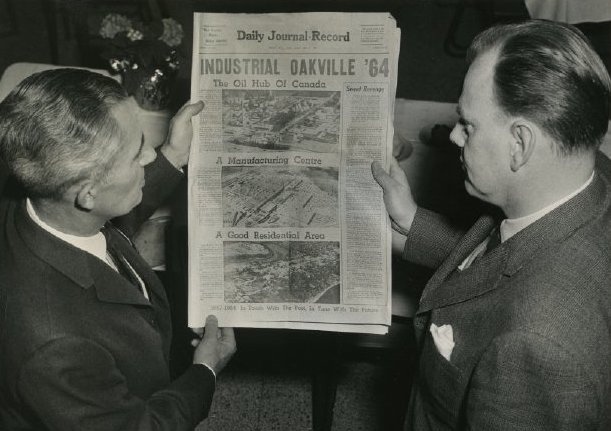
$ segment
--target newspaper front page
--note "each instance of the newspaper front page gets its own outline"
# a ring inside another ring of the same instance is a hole
[[[204,111],[194,119],[194,134],[189,163],[189,326],[202,327],[208,314],[216,314],[221,326],[310,329],[386,334],[391,316],[390,229],[381,191],[371,174],[370,164],[375,159],[387,166],[392,154],[392,124],[400,33],[389,13],[194,14],[194,34],[191,100],[205,102]]]

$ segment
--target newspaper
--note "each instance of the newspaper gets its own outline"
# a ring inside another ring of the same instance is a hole
[[[216,314],[221,326],[309,329],[386,334],[391,319],[391,278],[390,229],[381,191],[371,175],[370,164],[375,159],[387,165],[392,157],[392,125],[400,33],[392,16],[382,13],[221,14],[195,13],[191,101],[204,100],[205,108],[194,120],[194,134],[189,163],[189,327],[202,327],[208,314]]]

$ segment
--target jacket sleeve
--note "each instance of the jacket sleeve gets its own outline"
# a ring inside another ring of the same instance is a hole
[[[550,430],[561,431],[579,431],[604,429],[599,426],[604,420],[604,407],[601,402],[601,394],[596,389],[591,378],[579,364],[579,359],[548,338],[537,334],[520,332],[508,334],[493,341],[474,370],[467,400],[466,413],[467,429],[473,430],[524,431]]]
[[[137,206],[128,214],[113,219],[113,224],[131,238],[141,224],[145,221],[173,194],[184,175],[171,164],[165,157],[162,152],[157,149],[157,156],[155,160],[145,167],[145,185],[143,189],[143,195],[141,203]]]
[[[20,372],[17,387],[18,395],[48,430],[129,431],[192,431],[207,414],[210,407],[215,386],[213,373],[204,366],[193,365],[183,375],[168,386],[154,393],[146,400],[131,394],[127,383],[109,352],[99,345],[87,339],[74,337],[66,337],[49,342],[41,348],[25,363]]]
[[[441,215],[429,210],[419,207],[417,210],[414,220],[406,238],[404,249],[402,255],[404,259],[429,268],[437,268],[445,259],[455,247],[458,242],[465,233],[465,231],[456,227],[446,218]]]

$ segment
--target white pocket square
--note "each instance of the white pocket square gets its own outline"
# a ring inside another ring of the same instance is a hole
[[[438,326],[432,323],[429,328],[434,341],[434,343],[438,351],[446,360],[450,361],[451,354],[453,349],[455,345],[453,338],[453,331],[451,325],[446,325]]]

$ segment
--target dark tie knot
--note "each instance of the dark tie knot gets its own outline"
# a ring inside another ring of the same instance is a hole
[[[500,228],[499,226],[495,226],[491,232],[490,232],[488,241],[486,246],[485,253],[489,252],[498,246],[501,242],[501,237]]]

